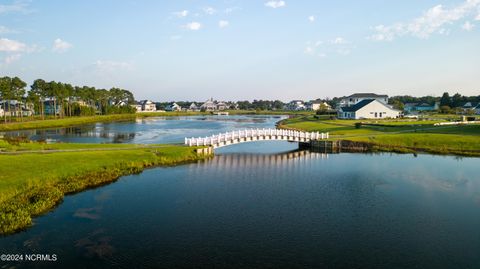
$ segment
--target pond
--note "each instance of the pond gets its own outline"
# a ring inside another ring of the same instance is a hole
[[[297,144],[285,142],[254,142],[222,148],[212,160],[179,166],[149,169],[140,174],[123,177],[115,183],[66,197],[63,203],[51,212],[35,220],[35,225],[23,232],[0,238],[0,248],[3,253],[34,253],[56,255],[58,261],[3,263],[2,268],[13,266],[17,268],[304,268],[480,268],[480,177],[478,173],[478,159],[447,156],[349,153],[328,154],[296,150]],[[143,143],[176,142],[184,134],[177,130],[187,130],[190,137],[237,128],[272,128],[278,118],[241,116],[228,120],[202,120],[198,118],[156,119],[132,123],[107,124],[110,130],[129,130],[136,135],[128,142]],[[55,139],[104,141],[102,137],[59,135]]]

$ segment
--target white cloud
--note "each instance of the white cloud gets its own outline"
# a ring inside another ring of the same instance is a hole
[[[374,27],[373,30],[376,32],[368,38],[377,41],[391,41],[398,37],[409,35],[422,39],[426,39],[435,33],[441,34],[448,31],[444,28],[447,26],[470,15],[480,7],[480,0],[466,0],[466,1],[452,8],[447,9],[442,5],[435,6],[426,11],[423,15],[407,23],[396,23],[390,26],[380,25]]]
[[[224,13],[228,15],[233,12],[237,10],[238,10],[242,9],[238,7],[229,7],[225,9],[224,12]]]
[[[336,38],[329,40],[326,42],[319,40],[315,42],[307,42],[306,47],[304,51],[305,54],[312,55],[317,57],[324,58],[328,55],[332,55],[336,54],[345,56],[350,54],[355,47],[348,41],[342,37],[336,37]]]
[[[309,54],[310,55],[314,54],[314,48],[311,46],[307,46],[304,51],[305,54]]]
[[[55,38],[52,49],[54,52],[58,52],[61,53],[65,52],[72,47],[72,44],[69,43],[65,41],[60,39],[61,38],[57,38],[56,40]]]
[[[479,13],[475,18],[476,21],[480,21],[480,10]]]
[[[189,30],[194,30],[192,31],[200,30],[202,28],[202,24],[198,22],[192,22],[190,23],[189,23],[183,26],[185,28]]]
[[[218,24],[220,28],[224,28],[229,26],[229,22],[225,20],[220,20],[218,23]]]
[[[339,45],[345,44],[349,43],[343,38],[341,37],[337,37],[329,42],[332,44]]]
[[[216,10],[214,8],[210,7],[207,7],[203,8],[203,10],[206,14],[211,15],[215,14],[216,12]]]
[[[20,52],[27,51],[28,49],[27,45],[18,41],[13,40],[5,38],[0,38],[0,52]]]
[[[286,6],[286,2],[284,1],[280,1],[272,0],[265,3],[265,5],[266,7],[275,8],[285,7]]]
[[[475,25],[471,23],[468,21],[466,22],[462,25],[462,29],[466,31],[470,31],[473,30],[473,29]]]
[[[97,60],[93,65],[96,70],[102,72],[111,73],[117,71],[125,70],[129,70],[132,69],[132,65],[130,63],[107,60]]]
[[[176,17],[181,18],[187,17],[189,13],[189,11],[187,10],[183,10],[181,11],[175,12],[173,13]]]
[[[315,16],[311,15],[313,16],[309,16],[308,19],[310,22],[314,22],[315,20]]]

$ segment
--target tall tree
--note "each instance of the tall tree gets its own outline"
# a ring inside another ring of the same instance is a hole
[[[14,77],[11,82],[11,95],[13,100],[18,101],[15,105],[15,113],[18,118],[18,109],[20,109],[20,116],[23,122],[23,118],[22,103],[26,92],[25,88],[27,85],[24,81],[17,77]]]
[[[445,92],[442,96],[440,100],[440,106],[446,106],[451,107],[451,100],[448,92]]]
[[[4,113],[4,118],[5,124],[7,121],[7,105],[9,109],[9,99],[10,101],[12,95],[11,90],[11,78],[9,77],[3,77],[1,78],[0,79],[0,96],[2,100],[3,107]]]

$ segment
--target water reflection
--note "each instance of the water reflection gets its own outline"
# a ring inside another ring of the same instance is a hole
[[[178,117],[161,117],[137,119],[133,121],[89,124],[80,126],[64,128],[15,131],[0,133],[2,135],[16,137],[24,137],[31,140],[55,142],[100,143],[182,143],[185,136],[207,136],[215,133],[248,128],[270,128],[274,126],[277,121],[283,118],[282,116],[261,116],[257,115],[249,116],[244,116],[200,116]]]
[[[269,154],[224,152],[207,161],[180,166],[149,169],[140,174],[124,177],[116,183],[67,197],[56,210],[35,220],[35,225],[25,232],[0,239],[1,247],[15,253],[56,253],[60,259],[56,264],[34,264],[40,268],[214,268],[477,268],[480,264],[480,222],[479,205],[480,181],[476,176],[478,159],[424,155],[370,154],[328,154],[303,150],[288,150]],[[17,268],[28,268],[28,264],[8,263]]]

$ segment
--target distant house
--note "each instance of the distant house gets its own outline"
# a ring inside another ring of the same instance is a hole
[[[431,105],[427,103],[422,103],[416,106],[416,111],[422,112],[423,111],[433,111],[439,109],[438,103]]]
[[[15,117],[26,116],[30,116],[34,114],[33,104],[29,103],[26,103],[15,100],[2,100],[4,101],[0,101],[0,106],[1,110],[0,112],[1,116],[11,116]]]
[[[480,103],[474,108],[475,114],[480,115]]]
[[[137,112],[152,112],[156,111],[156,105],[153,101],[147,100],[142,100],[138,102],[137,103],[135,107],[137,110]],[[140,111],[139,109],[140,107]]]
[[[331,110],[332,108],[329,104],[323,101],[315,100],[316,101],[311,101],[306,103],[305,106],[307,110],[311,110],[316,111],[323,107],[327,110]]]
[[[401,111],[394,109],[386,104],[375,99],[365,99],[351,106],[340,107],[338,111],[338,118],[345,119],[372,119],[393,118],[397,118],[401,116]]]
[[[57,102],[55,98],[45,98],[43,101],[43,107],[45,115],[59,115],[61,111],[62,107],[62,105],[58,102]]]
[[[181,106],[174,102],[175,103],[173,103],[169,105],[164,109],[167,111],[180,111],[182,110]]]
[[[303,101],[299,100],[293,100],[285,105],[285,110],[298,111],[305,110],[306,108],[305,103]]]
[[[378,95],[374,93],[356,93],[346,97],[342,98],[339,103],[337,107],[343,107],[352,106],[364,100],[369,100],[373,99],[378,101],[384,104],[388,104],[388,95]]]
[[[138,103],[131,105],[134,109],[135,107],[136,112],[142,112],[142,105]]]
[[[221,101],[217,103],[216,106],[216,110],[219,110],[220,111],[228,109],[228,105],[224,102]]]
[[[203,111],[215,111],[217,108],[216,102],[213,101],[213,98],[206,101],[201,105],[200,109]]]
[[[187,111],[200,111],[200,107],[195,104],[197,103],[192,102],[188,108]]]
[[[476,109],[479,108],[480,103],[476,103],[468,102],[461,107],[464,113],[468,113],[473,112],[474,114],[478,114],[477,113]]]
[[[404,104],[404,111],[410,114],[412,113],[430,111],[434,111],[439,109],[439,103],[437,102],[432,105],[427,103],[408,103]]]

